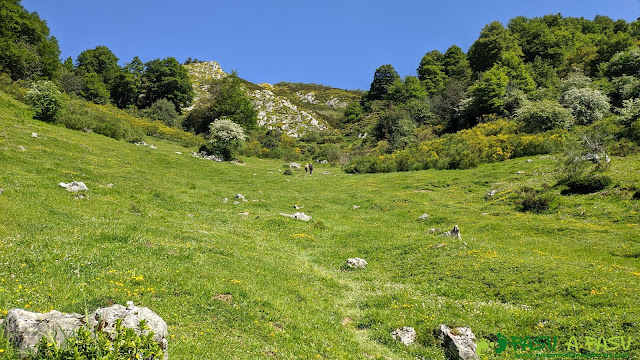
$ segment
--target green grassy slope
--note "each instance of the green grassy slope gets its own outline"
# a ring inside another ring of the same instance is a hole
[[[169,325],[170,359],[370,359],[443,359],[443,354],[431,332],[441,323],[471,327],[479,339],[489,339],[499,332],[514,336],[558,335],[562,344],[570,337],[636,335],[640,330],[637,296],[640,291],[640,201],[631,199],[631,187],[640,184],[640,155],[614,159],[611,171],[617,186],[604,193],[562,198],[557,213],[541,215],[515,212],[512,192],[521,186],[553,182],[557,163],[551,158],[517,159],[462,171],[435,171],[351,176],[318,165],[312,177],[295,170],[293,176],[283,176],[281,161],[246,159],[246,167],[192,158],[188,150],[168,141],[148,139],[159,148],[140,147],[92,133],[77,132],[30,119],[31,113],[24,105],[0,93],[0,224],[0,316],[12,307],[73,312],[132,300],[157,312]],[[389,332],[403,325],[416,327],[419,343],[407,347],[392,340]],[[58,186],[58,182],[84,181],[90,189],[81,200]],[[430,228],[450,229],[456,223],[462,231],[462,241],[429,233]],[[358,256],[370,262],[365,270],[348,271],[341,269],[347,258]],[[295,212],[293,204],[302,205],[313,221],[301,222],[278,215]],[[214,298],[221,293],[234,295],[230,304]],[[233,204],[236,193],[243,194],[248,201]],[[513,359],[513,351],[488,358]],[[483,200],[490,188],[499,191],[494,198]],[[417,219],[423,212],[432,215],[425,222]],[[632,354],[640,356],[637,342]]]

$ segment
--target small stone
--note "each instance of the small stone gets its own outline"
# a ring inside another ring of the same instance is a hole
[[[478,360],[479,358],[476,352],[476,340],[475,336],[469,327],[463,327],[451,329],[446,325],[442,324],[435,332],[437,337],[442,341],[442,346],[444,347],[446,358],[452,360]]]
[[[519,175],[524,174],[524,171],[517,171],[516,174]]]
[[[181,155],[184,153],[177,151],[176,150],[175,154]]]
[[[25,152],[26,150],[26,148],[25,147],[20,145],[21,146],[17,146],[17,148],[21,151]]]
[[[245,197],[241,194],[237,193],[239,194],[236,194],[235,199],[238,200],[246,201]]]
[[[32,139],[33,138],[38,138],[39,136],[37,133],[33,132],[31,134]]]
[[[526,162],[529,163],[533,162],[533,160],[531,159],[527,159]]]
[[[421,215],[418,219],[421,220],[425,220],[429,218],[431,216],[425,213]]]
[[[86,185],[82,182],[78,182],[74,181],[71,183],[64,183],[62,182],[58,185],[72,192],[82,191],[89,190]]]
[[[300,209],[304,208],[304,206],[294,205],[293,208],[296,209]]]
[[[4,191],[4,188],[0,188],[0,194],[1,196]]]
[[[243,213],[238,213],[238,215],[243,216],[248,216],[249,214],[249,212],[241,212]]]
[[[394,340],[397,340],[401,342],[406,346],[408,346],[415,342],[417,334],[414,328],[405,326],[394,330],[391,334]]]
[[[457,225],[455,225],[453,229],[449,231],[443,233],[442,236],[453,237],[460,239],[461,239],[461,236],[460,231]]]
[[[233,295],[229,294],[219,294],[213,297],[214,300],[218,300],[224,302],[228,304],[231,304],[233,300]]]
[[[492,197],[496,195],[497,191],[498,190],[491,190],[485,195],[485,199],[491,198]]]
[[[362,268],[364,269],[368,264],[366,260],[359,258],[355,257],[357,258],[349,258],[346,262],[346,266],[349,268]]]
[[[357,209],[361,207],[357,205],[352,205],[353,210],[354,209]]]
[[[157,146],[153,145],[149,145],[150,148],[153,149],[157,149]]]
[[[226,197],[224,198],[223,198],[222,202],[225,203],[226,203],[230,200]]]
[[[239,201],[234,201],[233,204],[236,205],[240,203]]]

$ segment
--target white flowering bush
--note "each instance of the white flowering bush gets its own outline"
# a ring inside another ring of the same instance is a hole
[[[218,119],[210,124],[210,137],[206,149],[207,152],[220,156],[225,160],[229,160],[233,158],[238,151],[243,147],[247,138],[241,125],[223,117],[222,119]]]
[[[562,107],[558,102],[547,100],[540,101],[525,101],[521,107],[516,112],[516,119],[521,122],[526,132],[541,132],[558,128],[566,130],[573,125],[574,120],[570,110]]]
[[[54,83],[50,81],[37,81],[32,84],[31,88],[27,93],[25,97],[26,102],[28,103],[35,112],[34,118],[44,121],[55,121],[56,118],[62,107],[62,97],[61,93]]]
[[[564,107],[570,109],[577,123],[581,125],[587,125],[602,119],[605,114],[609,112],[610,106],[608,97],[597,90],[584,87],[586,88],[572,88],[563,93],[561,97],[561,102]]]

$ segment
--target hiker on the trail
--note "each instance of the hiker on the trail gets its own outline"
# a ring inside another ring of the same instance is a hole
[[[310,163],[309,166],[309,174],[311,175],[313,173],[313,169],[314,169],[313,163]]]
[[[306,174],[309,170],[309,163],[306,163],[305,168],[304,166],[305,170],[305,172]]]

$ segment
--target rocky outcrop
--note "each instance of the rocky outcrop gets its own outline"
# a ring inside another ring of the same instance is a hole
[[[327,128],[327,124],[310,111],[305,111],[300,109],[288,99],[275,95],[271,90],[256,90],[248,93],[258,112],[258,125],[265,126],[270,129],[278,129],[290,136],[294,137],[298,137],[310,130],[323,130]]]
[[[391,334],[393,339],[397,340],[401,342],[406,346],[408,346],[415,342],[417,335],[415,329],[412,327],[405,326],[394,330]]]
[[[360,268],[364,269],[368,264],[366,260],[357,257],[355,258],[349,258],[346,263],[347,268],[354,268],[352,269]]]
[[[435,331],[437,337],[442,341],[442,345],[445,350],[445,355],[448,360],[478,360],[479,358],[476,352],[476,340],[475,336],[469,327],[449,328],[447,325],[441,324],[439,328]]]
[[[70,183],[65,183],[61,182],[60,181],[59,186],[64,188],[68,191],[72,192],[83,191],[89,190],[87,186],[82,182],[78,182],[74,181]]]
[[[293,214],[280,213],[280,215],[303,221],[309,221],[313,218],[303,212],[297,212]]]
[[[21,309],[12,309],[8,311],[6,318],[2,323],[7,338],[14,347],[23,352],[34,349],[43,336],[54,341],[59,345],[63,343],[65,339],[72,335],[82,326],[86,326],[95,331],[103,331],[109,334],[113,333],[116,321],[120,318],[123,327],[134,329],[138,334],[153,331],[154,339],[165,353],[165,359],[168,358],[167,325],[162,318],[148,308],[135,306],[132,302],[128,302],[126,307],[118,304],[113,305],[109,307],[101,308],[86,316],[75,313],[64,313],[54,310],[47,313],[39,313],[31,312]],[[139,325],[143,319],[149,330],[140,330]]]

